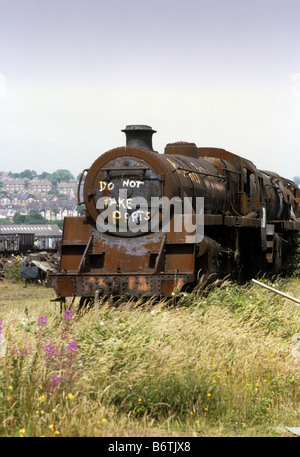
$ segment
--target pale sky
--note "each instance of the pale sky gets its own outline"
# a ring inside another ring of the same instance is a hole
[[[181,140],[195,142],[197,146],[221,147],[253,161],[258,168],[274,171],[288,178],[300,175],[300,0],[71,0],[0,0],[0,170],[18,172],[28,168],[40,172],[67,168],[75,175],[91,165],[97,157],[109,149],[125,145],[125,135],[120,131],[128,124],[146,124],[158,131],[153,137],[154,149],[162,153],[167,143]]]

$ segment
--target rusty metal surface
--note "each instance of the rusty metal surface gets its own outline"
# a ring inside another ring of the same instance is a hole
[[[167,144],[163,155],[153,151],[152,136],[155,131],[151,127],[142,125],[136,126],[126,126],[126,146],[115,148],[100,155],[89,168],[83,171],[78,192],[78,199],[81,191],[87,214],[83,217],[65,218],[61,248],[61,262],[59,272],[50,275],[50,281],[59,297],[72,296],[93,297],[97,289],[104,295],[120,295],[126,292],[133,296],[148,295],[170,295],[173,290],[181,290],[188,284],[195,283],[200,271],[207,276],[227,273],[244,268],[249,274],[257,268],[264,269],[268,265],[280,272],[285,247],[292,243],[292,234],[298,233],[300,227],[299,190],[296,184],[274,173],[258,170],[252,162],[228,151],[217,148],[199,148],[194,143],[180,142]],[[136,197],[142,197],[150,204],[153,197],[181,198],[190,197],[194,205],[198,197],[204,197],[204,212],[205,236],[201,242],[187,242],[186,231],[175,232],[173,218],[170,224],[170,231],[151,231],[150,224],[157,209],[152,208],[147,212],[140,211],[146,231],[120,231],[121,212],[115,215],[115,232],[110,227],[106,234],[98,230],[97,222],[103,208],[98,205],[99,199],[104,199],[106,210],[114,202],[120,206],[124,204],[128,220],[134,215],[129,202]],[[120,197],[120,191],[126,191],[124,202]],[[82,186],[82,179],[85,172],[86,178]]]
[[[91,275],[85,273],[79,275],[70,273],[66,274],[61,273],[54,276],[52,274],[51,284],[59,297],[71,296],[93,297],[96,291],[100,290],[102,296],[129,294],[136,297],[146,295],[150,296],[155,295],[170,296],[174,290],[180,291],[185,284],[194,280],[194,276],[185,274],[174,274],[170,275],[166,274],[148,275],[143,273],[132,275],[118,274],[106,275],[94,273]]]

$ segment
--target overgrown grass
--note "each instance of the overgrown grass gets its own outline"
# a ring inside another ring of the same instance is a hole
[[[226,281],[215,283],[208,292],[181,293],[172,303],[139,302],[125,301],[117,306],[104,301],[97,312],[93,309],[84,314],[78,314],[76,303],[73,312],[60,313],[58,304],[50,301],[54,296],[53,290],[34,285],[23,288],[21,284],[2,281],[0,285],[0,322],[6,345],[6,356],[0,358],[0,436],[286,436],[290,435],[284,426],[300,426],[300,355],[294,335],[300,332],[300,307],[295,303],[253,284],[242,286]],[[300,298],[300,281],[297,277],[290,279],[278,279],[272,286]]]

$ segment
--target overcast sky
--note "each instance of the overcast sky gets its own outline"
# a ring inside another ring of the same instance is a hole
[[[296,0],[49,0],[0,0],[0,170],[18,172],[28,168],[40,172],[67,168],[75,175],[91,165],[94,160],[105,151],[125,144],[125,135],[120,131],[128,124],[146,124],[158,131],[153,137],[154,149],[162,153],[166,143],[181,140],[194,142],[199,146],[221,147],[252,160],[258,168],[274,171],[288,178],[300,175],[300,1]]]

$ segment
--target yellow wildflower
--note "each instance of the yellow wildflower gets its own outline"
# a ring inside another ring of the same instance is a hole
[[[7,388],[12,391],[13,389],[13,385],[12,387],[11,385]]]
[[[211,397],[211,393],[207,393],[207,396],[210,397]]]
[[[98,420],[97,425],[106,425],[108,421],[104,418],[102,418],[101,421],[99,421]]]
[[[69,392],[68,397],[71,401],[75,398],[73,394],[71,392],[70,394]]]
[[[40,403],[47,401],[46,400],[45,396],[43,395],[39,397],[38,400]]]
[[[6,397],[7,401],[11,401],[12,399],[12,397],[10,396],[8,396]]]
[[[142,402],[142,399],[140,398],[137,400],[140,402]]]
[[[190,414],[191,415],[195,414],[191,411]]]
[[[54,429],[54,425],[52,423],[50,426],[49,424],[49,428],[53,433]]]

